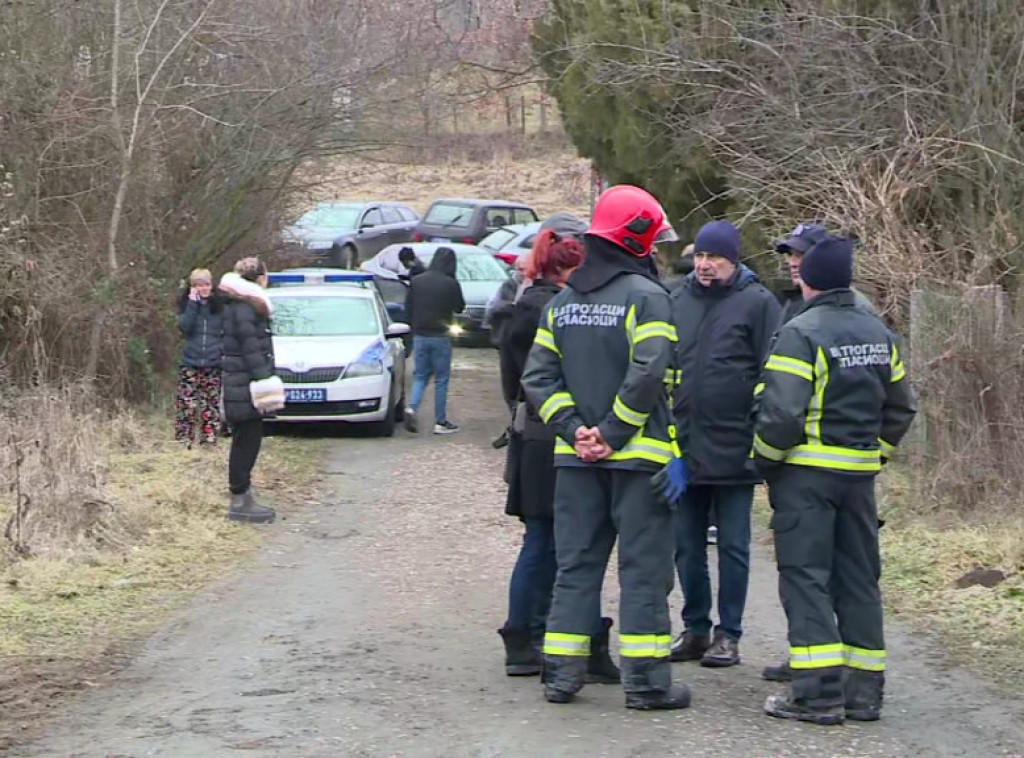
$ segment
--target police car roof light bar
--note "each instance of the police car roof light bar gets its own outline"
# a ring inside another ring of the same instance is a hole
[[[336,283],[365,284],[373,281],[373,275],[366,272],[353,272],[340,273],[290,272],[272,272],[268,274],[268,282],[269,286],[295,284],[331,284]]]

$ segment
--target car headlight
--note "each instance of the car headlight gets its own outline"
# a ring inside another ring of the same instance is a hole
[[[370,360],[360,360],[349,365],[344,374],[344,378],[353,378],[382,375],[383,371],[383,362],[379,360],[374,361]]]
[[[384,363],[385,349],[383,343],[375,342],[363,351],[357,359],[348,366],[344,373],[343,378],[352,378],[374,376],[378,376],[384,373]]]
[[[456,323],[452,323],[448,328],[448,331],[451,336],[456,337],[461,335],[464,331],[462,326]]]

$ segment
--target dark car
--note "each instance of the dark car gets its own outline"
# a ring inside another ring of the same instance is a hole
[[[455,252],[458,263],[456,277],[461,286],[466,304],[466,310],[457,316],[450,329],[451,336],[462,341],[470,342],[484,339],[489,330],[484,318],[487,304],[501,285],[511,277],[508,267],[483,248],[457,243],[446,245]],[[397,254],[403,245],[397,245],[387,248],[361,266],[361,270],[374,274],[375,282],[394,320],[403,320],[406,316],[404,309],[404,291],[407,273],[405,268],[398,260]],[[424,265],[428,266],[439,245],[431,243],[414,243],[409,246]]]
[[[345,203],[341,202],[323,202],[301,216],[283,231],[282,238],[286,244],[299,247],[315,262],[337,267],[354,268],[362,261],[370,258],[389,244],[412,241],[414,230],[419,222],[419,215],[406,205],[392,202]]]
[[[526,224],[538,221],[537,213],[527,205],[510,201],[479,199],[446,199],[435,200],[414,231],[413,240],[417,242],[453,242],[474,245],[499,228],[511,225]]]

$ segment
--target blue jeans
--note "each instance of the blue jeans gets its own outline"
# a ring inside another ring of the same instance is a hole
[[[510,579],[509,590],[509,609],[506,629],[528,629],[537,635],[545,630],[557,571],[555,543],[554,520],[549,518],[526,518],[523,543]],[[601,635],[605,629],[599,617],[595,620],[593,635]]]
[[[451,340],[447,337],[414,336],[414,381],[409,405],[414,411],[419,409],[427,384],[433,375],[435,382],[435,422],[440,423],[446,421],[446,405],[452,358],[452,349]]]
[[[509,590],[509,606],[507,627],[511,629],[530,629],[535,632],[545,628],[557,569],[553,518],[526,518],[523,543],[510,579]]]
[[[676,566],[684,598],[682,617],[686,630],[697,635],[710,635],[712,628],[711,614],[712,606],[711,586],[708,572],[706,536],[710,511],[714,509],[718,530],[717,544],[719,577],[718,610],[720,624],[714,629],[737,641],[742,636],[742,620],[748,588],[750,558],[751,518],[754,485],[691,485],[683,497],[674,515],[676,543]]]

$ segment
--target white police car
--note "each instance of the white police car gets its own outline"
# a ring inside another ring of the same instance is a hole
[[[312,422],[335,421],[371,423],[378,434],[391,437],[405,405],[405,355],[401,337],[409,332],[408,324],[392,322],[369,273],[307,269],[270,273],[268,294],[274,307],[271,323],[277,373],[285,387],[285,407],[267,419],[274,422]]]

